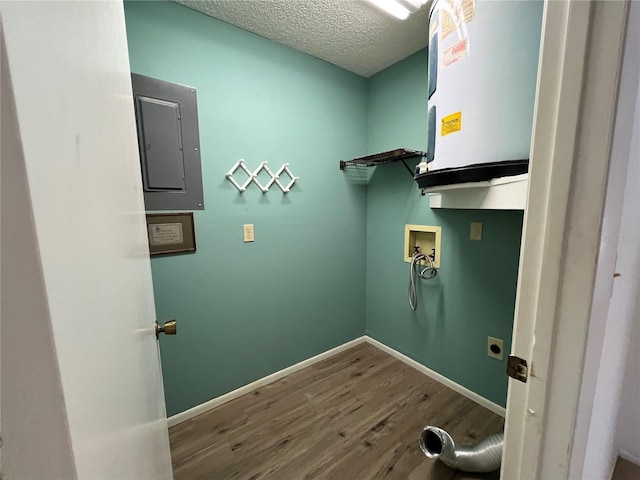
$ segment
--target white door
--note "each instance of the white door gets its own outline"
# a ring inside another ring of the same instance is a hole
[[[161,479],[172,477],[163,391],[154,326],[155,313],[138,156],[123,7],[121,2],[2,2],[0,10],[3,36],[2,117],[2,278],[2,404],[3,472],[5,478]]]
[[[579,0],[569,0],[562,2],[546,1],[535,113],[528,200],[523,233],[512,353],[528,361],[529,369],[527,383],[510,378],[506,420],[502,475],[504,479],[568,479],[582,376],[586,339],[592,307],[611,151],[621,61],[628,6],[626,2],[586,2]]]

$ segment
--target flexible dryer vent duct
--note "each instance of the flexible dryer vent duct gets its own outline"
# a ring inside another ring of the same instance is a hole
[[[494,471],[500,468],[504,439],[504,434],[494,435],[489,437],[474,446],[456,446],[450,435],[445,431],[435,426],[427,426],[422,431],[419,441],[420,447],[428,458],[438,458],[449,467],[460,471],[482,473]]]

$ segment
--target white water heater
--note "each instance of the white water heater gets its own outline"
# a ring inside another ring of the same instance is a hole
[[[420,187],[484,180],[527,172],[530,147],[543,9],[543,0],[434,0],[429,17],[428,112],[427,158],[429,168],[427,173],[415,175]]]

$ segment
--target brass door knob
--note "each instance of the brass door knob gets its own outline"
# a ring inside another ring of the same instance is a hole
[[[159,337],[159,333],[164,333],[167,335],[175,335],[177,332],[177,320],[171,320],[166,322],[162,327],[155,321],[155,327],[156,337]]]

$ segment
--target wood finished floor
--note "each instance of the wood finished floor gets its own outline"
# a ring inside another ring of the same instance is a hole
[[[634,464],[622,458],[618,458],[612,478],[612,480],[636,480],[640,479],[640,466]]]
[[[170,439],[175,480],[299,480],[308,479],[353,480],[383,479],[390,480],[456,480],[477,478],[498,479],[499,473],[482,475],[464,474],[451,470],[440,462],[426,458],[418,447],[418,435],[426,424],[436,425],[448,430],[456,442],[473,444],[489,435],[502,432],[504,423],[502,418],[403,363],[366,342],[306,368],[171,428]]]

